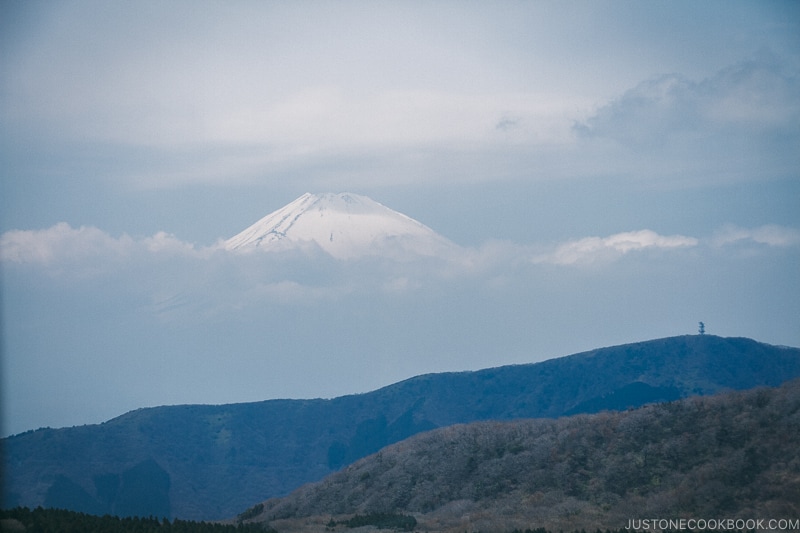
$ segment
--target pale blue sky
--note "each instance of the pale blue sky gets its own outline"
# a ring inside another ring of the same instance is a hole
[[[0,19],[0,144],[5,434],[33,428],[98,422],[140,406],[170,403],[215,403],[283,397],[329,396],[369,390],[415,374],[540,360],[594,347],[695,331],[697,320],[705,320],[709,333],[749,336],[767,342],[800,346],[800,9],[795,2],[109,2],[12,2],[4,2]],[[208,248],[306,192],[356,191],[417,219],[474,253],[474,269],[424,265],[339,264],[318,258],[253,264],[221,256]],[[635,237],[636,249],[621,252],[619,235]]]

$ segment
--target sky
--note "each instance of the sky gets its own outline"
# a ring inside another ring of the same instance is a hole
[[[800,10],[798,2],[501,1],[485,2],[9,1],[0,6],[0,292],[2,300],[2,434],[102,422],[136,408],[168,404],[244,402],[276,398],[313,398],[365,392],[415,375],[539,361],[604,346],[696,332],[700,320],[709,334],[749,337],[772,344],[800,346]],[[460,247],[459,257],[341,260],[310,253],[236,255],[220,249],[219,243],[303,194],[346,191],[364,195],[420,221]]]

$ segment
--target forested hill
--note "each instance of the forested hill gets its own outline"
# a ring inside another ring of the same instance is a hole
[[[765,388],[688,399],[631,410],[561,418],[498,422],[479,422],[434,430],[392,445],[315,484],[303,487],[286,498],[267,501],[250,510],[251,520],[265,522],[282,533],[311,529],[308,524],[344,522],[352,516],[414,516],[419,531],[508,531],[542,527],[551,530],[599,530],[627,527],[629,519],[672,518],[752,518],[797,519],[800,509],[800,379],[776,388]]]
[[[369,393],[324,400],[272,400],[248,404],[171,406],[136,410],[102,424],[62,429],[43,429],[4,439],[6,489],[4,506],[57,507],[97,514],[111,513],[123,516],[164,516],[198,520],[226,519],[258,501],[287,494],[304,483],[315,481],[387,445],[428,429],[473,421],[562,416],[566,414],[624,408],[698,394],[709,394],[724,390],[776,385],[800,375],[800,349],[777,347],[742,338],[693,335],[667,338],[601,349],[537,363],[468,372],[422,375]]]

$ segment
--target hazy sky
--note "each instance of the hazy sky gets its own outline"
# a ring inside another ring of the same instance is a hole
[[[137,407],[181,403],[223,403],[283,397],[325,397],[365,391],[418,374],[537,361],[602,346],[694,332],[702,319],[709,333],[800,347],[800,5],[796,2],[544,2],[58,2],[6,1],[0,8],[0,256],[2,263],[3,433],[102,421]],[[319,256],[237,257],[214,246],[306,192],[363,193],[426,224],[465,249],[461,257],[424,261],[337,261]]]

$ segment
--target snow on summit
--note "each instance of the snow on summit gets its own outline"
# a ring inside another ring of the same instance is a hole
[[[368,197],[351,193],[330,193],[316,194],[306,193],[292,202],[268,215],[238,234],[225,241],[225,249],[244,251],[252,249],[283,250],[313,243],[332,256],[338,259],[350,259],[366,256],[386,256],[397,258],[409,255],[435,256],[458,247],[418,221],[384,206]]]

